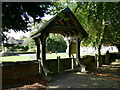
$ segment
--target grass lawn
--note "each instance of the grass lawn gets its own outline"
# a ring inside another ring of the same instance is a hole
[[[10,62],[23,61],[28,61],[33,60],[29,57],[31,56],[7,56],[5,57],[0,57],[0,62]],[[57,56],[60,56],[60,58],[68,58],[68,54],[64,53],[60,53],[56,54],[57,53],[54,53],[50,54],[46,54],[46,58],[49,59],[57,59]]]
[[[14,51],[14,53],[22,54],[23,53],[29,54],[30,53],[36,53],[32,51]]]
[[[5,57],[0,57],[0,62],[10,62],[23,61],[29,61],[34,60],[29,57],[31,56],[7,56]],[[51,54],[46,54],[46,59],[57,59],[57,56],[60,56],[60,58],[68,58],[69,57],[67,53],[59,53],[55,54],[57,53],[53,53]],[[75,53],[74,56],[75,57],[76,57]],[[81,56],[83,56],[82,54]],[[36,58],[36,55],[35,56]]]
[[[60,56],[60,58],[69,58],[68,54],[66,53],[59,53],[55,54],[57,53],[54,53],[50,54],[46,54],[46,58],[49,59],[57,59],[57,56]],[[74,55],[74,58],[76,58],[76,54],[72,54]],[[82,54],[80,56],[82,57],[86,55]],[[95,55],[90,55],[93,56]],[[72,56],[71,55],[71,57],[72,57]]]
[[[8,56],[4,57],[0,57],[0,62],[10,62],[23,61],[28,61],[33,60],[28,56]]]
[[[59,53],[55,54],[57,53],[53,53],[51,54],[46,54],[46,58],[49,59],[57,59],[57,56],[60,56],[60,58],[68,58],[69,57],[68,54],[64,53]]]

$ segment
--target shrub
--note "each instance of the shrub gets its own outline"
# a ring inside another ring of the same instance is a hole
[[[9,50],[14,51],[27,51],[28,50],[28,46],[24,47],[25,46],[13,46],[9,48],[11,49]]]

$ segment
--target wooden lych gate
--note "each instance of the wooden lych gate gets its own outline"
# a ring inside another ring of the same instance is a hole
[[[67,6],[65,9],[64,9],[55,16],[48,21],[40,30],[30,37],[33,39],[34,39],[37,47],[37,59],[39,62],[40,66],[39,70],[40,72],[44,71],[45,75],[47,75],[47,71],[49,71],[49,66],[51,65],[52,67],[51,61],[46,60],[46,42],[45,44],[46,39],[49,35],[49,33],[54,33],[63,35],[65,39],[66,39],[68,52],[69,56],[69,60],[71,60],[71,43],[73,40],[76,41],[76,60],[79,61],[80,61],[80,43],[82,39],[88,35],[81,25],[72,12]],[[55,63],[58,64],[60,63]]]

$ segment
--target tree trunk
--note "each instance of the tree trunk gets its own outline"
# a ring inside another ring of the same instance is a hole
[[[120,44],[116,44],[116,46],[118,50],[119,53],[120,51]]]
[[[96,66],[98,67],[102,66],[102,62],[101,55],[101,50],[100,52],[101,48],[102,42],[98,47],[98,61],[99,65]]]
[[[107,25],[106,27],[105,22],[103,19],[102,24],[102,28],[100,38],[98,44],[98,48],[96,49],[98,49],[97,62],[97,67],[103,66],[102,65],[102,61],[101,52],[100,52],[103,42],[103,41],[105,34],[106,29]]]

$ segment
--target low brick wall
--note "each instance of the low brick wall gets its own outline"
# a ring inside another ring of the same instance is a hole
[[[2,65],[2,88],[4,88],[15,87],[23,84],[23,85],[27,83],[27,84],[29,83],[33,83],[41,80],[41,81],[43,80],[42,76],[38,73],[38,66],[39,68],[37,61],[26,61],[22,62],[3,62]]]
[[[39,65],[37,61],[23,61],[21,62],[3,62],[2,65],[2,86],[3,90],[5,88],[17,87],[21,86],[25,84],[30,84],[32,83],[44,81],[44,79],[43,79],[41,74],[38,73],[39,69]],[[61,72],[68,69],[71,69],[71,59],[67,58],[65,59],[60,59],[59,62],[59,71]],[[46,60],[47,63],[46,64],[48,69],[52,72],[58,72],[58,61],[57,59],[53,59],[51,60]]]

